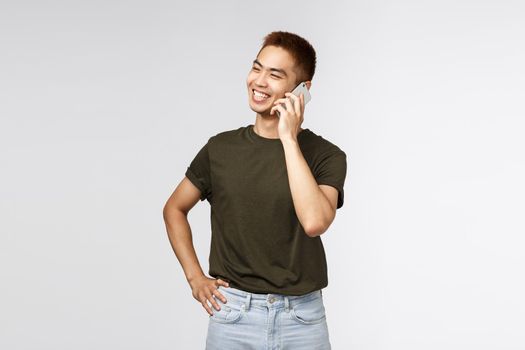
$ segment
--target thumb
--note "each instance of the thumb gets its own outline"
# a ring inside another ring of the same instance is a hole
[[[225,281],[223,281],[223,280],[219,278],[218,280],[217,278],[218,283],[219,283],[227,287],[229,287],[229,283]]]

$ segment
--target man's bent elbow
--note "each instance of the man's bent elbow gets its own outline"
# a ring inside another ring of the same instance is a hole
[[[170,206],[165,206],[163,209],[162,213],[164,221],[167,221],[171,219],[176,218],[183,216],[187,216],[187,212],[185,212],[177,208]]]
[[[327,231],[328,227],[329,226],[323,225],[312,225],[304,228],[306,234],[310,237],[315,237],[319,236]]]

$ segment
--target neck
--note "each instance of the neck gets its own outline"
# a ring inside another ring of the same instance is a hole
[[[267,138],[279,139],[278,129],[279,117],[275,116],[266,116],[264,117],[257,113],[253,129],[258,135]],[[299,132],[303,130],[300,126]]]

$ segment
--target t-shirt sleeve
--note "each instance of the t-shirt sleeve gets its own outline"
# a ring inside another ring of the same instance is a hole
[[[185,175],[201,192],[200,200],[202,201],[209,198],[212,192],[211,183],[211,172],[209,156],[209,146],[211,138],[207,143],[203,146],[191,162],[186,171]]]
[[[344,201],[344,185],[346,176],[347,168],[346,156],[345,151],[339,150],[329,152],[323,156],[315,170],[314,176],[318,185],[324,184],[325,185],[329,185],[335,187],[338,191],[337,209],[342,208]]]

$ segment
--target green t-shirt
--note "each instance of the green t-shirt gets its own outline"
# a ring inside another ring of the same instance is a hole
[[[326,259],[321,237],[309,237],[305,232],[296,214],[289,185],[283,145],[280,139],[264,138],[253,131],[253,124],[219,133],[209,139],[192,161],[184,175],[201,191],[200,201],[207,199],[211,207],[211,243],[209,259],[209,275],[229,282],[231,287],[254,293],[269,293],[289,295],[302,295],[326,287],[328,283]],[[338,147],[305,127],[297,136],[299,146],[317,183],[330,185],[339,190],[337,208],[342,208],[344,197],[343,187],[346,175],[346,154]]]

